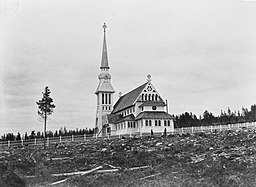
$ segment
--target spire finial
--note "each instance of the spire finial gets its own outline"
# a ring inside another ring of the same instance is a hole
[[[150,82],[151,80],[151,75],[149,73],[147,76],[147,81]]]
[[[104,30],[104,33],[107,27],[106,23],[105,22],[103,26],[102,26]]]

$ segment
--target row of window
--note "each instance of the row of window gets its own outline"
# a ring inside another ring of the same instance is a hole
[[[154,125],[157,126],[161,126],[162,121],[160,120],[145,120],[145,126],[152,126],[153,121],[154,123]],[[128,121],[127,126],[127,128],[138,128],[139,126],[136,122]],[[117,130],[124,129],[126,128],[126,122],[122,122],[122,123],[117,124]],[[164,121],[164,126],[171,126],[170,120],[164,120],[163,123]],[[143,127],[143,124],[141,124],[141,127]]]
[[[138,124],[135,122],[128,122],[127,124],[127,128],[138,128]],[[117,130],[124,129],[126,128],[126,124],[127,123],[123,122],[119,124],[117,124]]]
[[[102,104],[111,104],[111,94],[109,93],[102,93]]]
[[[141,99],[143,101],[158,101],[159,100],[159,96],[156,94],[142,94]]]
[[[154,120],[145,120],[145,126],[152,126],[152,121]],[[155,126],[161,126],[161,120],[155,120]],[[170,120],[164,120],[164,126],[170,126]]]
[[[111,110],[111,106],[102,106],[102,110]]]
[[[135,113],[135,107],[133,107],[131,108],[126,110],[120,113],[121,115],[125,116],[130,114]]]

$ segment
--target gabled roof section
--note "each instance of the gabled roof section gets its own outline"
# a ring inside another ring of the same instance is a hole
[[[131,91],[123,96],[121,96],[114,106],[114,108],[112,112],[113,113],[115,113],[124,109],[128,107],[132,106],[143,90],[148,83],[149,82],[147,82],[142,85]]]
[[[146,106],[166,106],[166,104],[162,101],[146,101],[139,106],[139,107]]]
[[[144,119],[174,119],[174,117],[167,113],[162,111],[153,111],[155,112],[148,111],[144,111],[146,112],[142,112],[136,116],[138,117],[135,118],[135,120]]]

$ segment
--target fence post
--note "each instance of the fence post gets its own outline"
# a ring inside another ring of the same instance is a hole
[[[61,140],[61,135],[59,138],[59,142],[61,143],[62,139]]]
[[[200,127],[201,132],[203,132],[203,126]]]
[[[86,134],[84,134],[84,142],[86,139]]]
[[[182,135],[184,131],[183,128],[183,127],[181,129],[182,131]]]
[[[130,139],[132,136],[131,131],[130,133]]]
[[[47,138],[47,145],[49,146],[50,143],[49,138],[48,136]]]
[[[119,133],[119,135],[119,140],[121,137]]]
[[[142,132],[140,130],[140,137],[142,137]]]
[[[110,134],[108,132],[107,137],[109,141],[110,138]]]
[[[246,127],[248,128],[248,123],[246,123]]]
[[[231,124],[229,124],[229,131],[231,128]]]
[[[10,140],[8,140],[8,147],[10,147]]]
[[[36,144],[36,137],[34,140],[35,146]]]
[[[22,147],[24,144],[23,139],[22,137],[21,141]]]
[[[222,130],[221,126],[220,124],[219,128],[220,132]]]
[[[73,143],[74,139],[74,136],[72,135],[71,140]]]

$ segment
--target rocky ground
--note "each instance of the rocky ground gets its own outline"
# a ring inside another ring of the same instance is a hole
[[[30,147],[2,148],[0,151],[0,186],[185,186],[256,186],[256,130],[241,129],[234,131],[228,131],[177,135],[173,135],[165,137],[140,137],[105,140],[95,140],[57,144],[49,146],[45,150],[41,147]],[[62,174],[65,173],[73,173],[60,176],[52,174]],[[89,171],[84,173],[76,173],[74,172]]]

